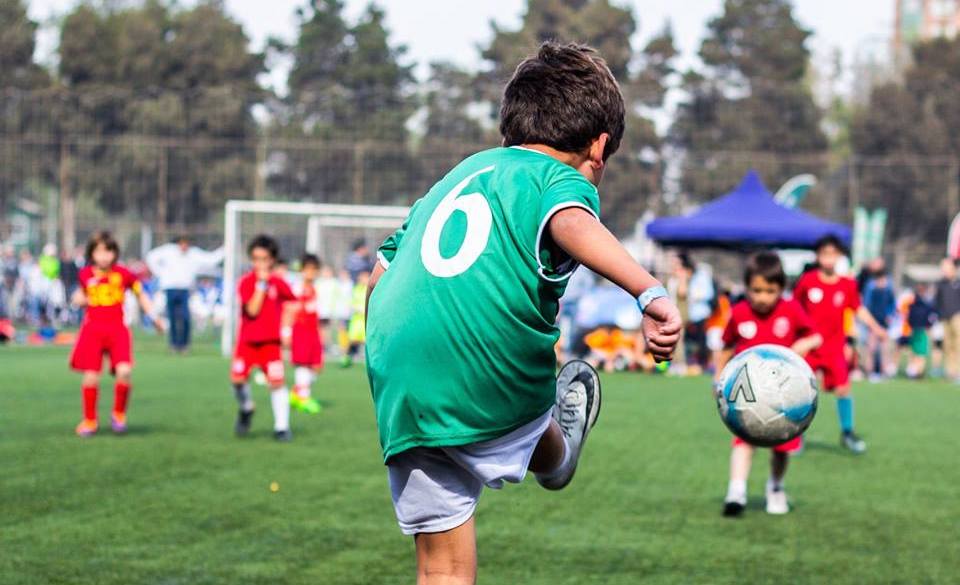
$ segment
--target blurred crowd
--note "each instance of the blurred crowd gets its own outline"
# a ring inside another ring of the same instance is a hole
[[[54,244],[46,244],[37,257],[26,248],[18,250],[8,244],[0,248],[0,343],[14,342],[30,344],[60,343],[69,344],[74,341],[73,332],[80,323],[83,314],[68,302],[79,285],[78,275],[85,262],[83,247],[61,255]],[[189,349],[192,334],[223,326],[226,313],[220,265],[224,256],[221,250],[207,252],[192,246],[187,238],[183,237],[149,252],[144,259],[125,259],[124,264],[139,278],[154,301],[155,312],[167,320],[172,351],[183,353]],[[327,339],[331,356],[358,356],[362,342],[351,341],[350,325],[363,310],[366,284],[375,261],[366,242],[356,241],[341,270],[325,264],[315,284],[318,294],[318,313],[323,323],[331,326]],[[145,327],[151,327],[150,319],[140,314],[132,297],[124,310],[128,324],[138,321]],[[292,285],[299,279],[298,265],[281,262],[280,270]]]
[[[696,263],[689,254],[681,253],[673,257],[669,274],[661,275],[685,320],[684,336],[673,363],[657,365],[646,351],[640,328],[641,315],[630,295],[585,270],[580,270],[572,277],[561,306],[560,319],[562,337],[557,349],[559,360],[581,358],[608,371],[625,370],[658,371],[672,375],[696,375],[713,372],[716,358],[723,347],[722,334],[730,317],[731,307],[743,297],[744,291],[740,283],[717,279],[709,265]],[[956,261],[944,258],[940,266],[940,278],[935,282],[917,282],[897,290],[882,258],[867,263],[855,276],[863,304],[888,333],[882,337],[857,324],[851,311],[848,320],[847,358],[854,379],[878,381],[901,375],[909,378],[944,377],[960,383],[960,280]]]
[[[689,254],[675,254],[664,281],[686,322],[684,337],[672,364],[656,364],[646,350],[640,330],[641,315],[631,296],[582,268],[572,276],[560,308],[561,341],[558,345],[558,359],[582,358],[608,371],[621,370],[657,371],[674,375],[696,375],[712,372],[732,305],[743,296],[743,287],[735,282],[717,280],[710,265],[695,262]],[[882,259],[875,259],[864,266],[856,276],[864,307],[887,329],[887,336],[879,337],[849,318],[847,356],[854,378],[877,381],[900,375],[912,378],[942,376],[960,383],[960,278],[955,260],[943,259],[937,282],[918,282],[897,290]],[[85,262],[82,248],[61,254],[55,245],[47,244],[36,257],[28,249],[0,248],[0,343],[13,340],[23,343],[72,343],[72,331],[83,316],[68,301],[79,285],[78,274]],[[186,352],[192,333],[222,326],[226,314],[219,266],[223,251],[206,252],[193,247],[185,237],[151,251],[144,260],[136,259],[126,262],[154,299],[158,314],[166,316],[173,351]],[[315,283],[319,316],[327,331],[325,342],[330,355],[348,360],[362,354],[362,331],[351,325],[362,318],[366,284],[375,261],[367,242],[357,240],[340,270],[324,264]],[[298,266],[280,262],[280,272],[293,285],[299,280]],[[141,319],[148,328],[150,319],[142,319],[132,301],[127,313],[128,322]]]

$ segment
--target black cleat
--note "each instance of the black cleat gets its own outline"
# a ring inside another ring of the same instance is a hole
[[[740,517],[743,513],[745,509],[745,504],[739,502],[733,501],[729,501],[724,503],[723,514],[724,517],[728,517],[735,518]]]
[[[251,428],[254,412],[253,410],[247,411],[241,411],[238,412],[238,417],[235,426],[235,434],[239,437],[246,436],[249,432]]]
[[[276,441],[283,442],[288,442],[292,441],[292,432],[289,430],[283,430],[281,431],[274,431],[274,437]]]

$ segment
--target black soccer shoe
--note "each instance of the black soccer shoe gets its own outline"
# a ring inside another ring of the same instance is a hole
[[[238,417],[235,426],[235,432],[236,436],[241,437],[248,435],[250,431],[252,423],[252,419],[254,414],[254,410],[244,411],[242,410],[238,412]]]

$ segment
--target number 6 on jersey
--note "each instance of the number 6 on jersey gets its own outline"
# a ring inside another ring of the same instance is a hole
[[[472,266],[483,252],[487,245],[492,224],[492,215],[488,202],[481,193],[461,194],[470,182],[479,175],[493,171],[494,166],[488,166],[468,176],[456,185],[453,190],[442,199],[427,222],[421,244],[421,257],[424,267],[433,275],[442,278],[447,278],[459,275]],[[459,249],[453,256],[446,258],[441,254],[440,241],[444,226],[456,211],[461,211],[467,216],[466,232]]]

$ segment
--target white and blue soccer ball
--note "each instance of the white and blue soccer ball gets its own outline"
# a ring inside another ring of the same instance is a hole
[[[818,388],[817,378],[807,363],[797,354],[788,348],[765,343],[745,351],[734,357],[723,369],[716,388],[716,395],[720,417],[731,432],[750,444],[761,446],[773,446],[790,440],[801,434],[809,427],[817,411]]]

